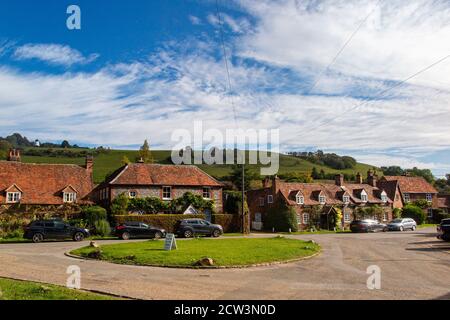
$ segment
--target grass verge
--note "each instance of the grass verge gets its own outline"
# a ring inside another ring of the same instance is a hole
[[[277,237],[273,238],[251,239],[247,238],[225,239],[197,239],[177,241],[178,249],[171,251],[164,251],[164,241],[151,241],[109,245],[100,246],[100,259],[116,263],[125,264],[174,267],[193,267],[197,261],[205,257],[213,258],[216,267],[245,266],[266,263],[287,261],[310,256],[320,251],[320,246],[311,242]],[[89,258],[96,249],[88,246],[71,252],[71,254]]]
[[[27,281],[14,280],[10,279],[0,278],[0,300],[115,300],[115,297],[77,290],[70,289],[60,286],[39,283]]]

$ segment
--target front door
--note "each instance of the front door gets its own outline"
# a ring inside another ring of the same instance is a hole
[[[212,215],[210,210],[205,210],[205,217],[208,222],[211,222],[212,218]]]

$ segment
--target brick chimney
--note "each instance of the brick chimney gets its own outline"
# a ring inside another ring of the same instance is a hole
[[[363,183],[362,178],[362,176],[360,172],[359,171],[356,175],[356,184],[361,184]]]
[[[87,171],[88,171],[92,178],[93,172],[94,160],[93,156],[87,155],[85,161],[85,167]]]
[[[274,177],[273,175],[272,182],[272,189],[274,193],[274,195],[277,194],[280,188],[280,184],[281,184],[280,178],[276,175]]]
[[[368,171],[367,182],[368,184],[374,187],[376,187],[377,181],[377,177],[372,170],[370,170]]]
[[[339,174],[335,175],[335,184],[338,186],[343,186],[344,184],[344,175],[342,174]]]
[[[270,176],[266,176],[264,180],[262,182],[263,188],[267,188],[270,187],[271,183],[271,181],[269,177]]]
[[[15,162],[21,162],[21,159],[20,150],[15,149],[11,149],[9,153],[8,160],[8,161]]]

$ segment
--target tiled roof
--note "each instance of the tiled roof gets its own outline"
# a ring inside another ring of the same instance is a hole
[[[364,189],[368,196],[368,203],[373,203],[382,204],[381,195],[382,190],[379,189],[366,184],[345,184],[341,187],[334,184],[318,183],[292,183],[280,182],[280,191],[284,197],[288,200],[289,204],[294,205],[296,204],[296,194],[300,191],[304,197],[304,205],[319,205],[319,195],[323,195],[326,196],[326,205],[332,205],[343,204],[343,195],[348,194],[352,202],[356,204],[362,203],[360,195]],[[392,202],[389,197],[388,202]]]
[[[116,185],[157,185],[180,186],[215,186],[220,187],[222,184],[195,166],[181,165],[168,165],[135,163],[124,166],[109,178],[109,184]]]
[[[62,190],[70,186],[78,192],[77,197],[79,203],[88,203],[90,194],[93,187],[93,182],[90,172],[83,167],[75,165],[47,164],[32,164],[17,162],[0,161],[0,203],[6,203],[6,190],[14,185],[22,191],[21,204],[39,204],[44,205],[59,204],[63,204]]]
[[[386,192],[388,197],[391,199],[395,199],[395,196],[397,188],[398,183],[397,180],[388,181],[386,180],[381,180],[379,181],[378,182],[378,187]]]
[[[381,179],[388,181],[397,181],[397,182],[402,193],[437,193],[437,190],[429,183],[422,177],[398,176],[385,176]]]

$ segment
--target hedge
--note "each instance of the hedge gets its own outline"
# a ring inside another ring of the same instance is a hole
[[[170,214],[152,214],[150,215],[115,215],[114,219],[117,224],[120,224],[125,222],[134,221],[141,222],[157,227],[165,229],[168,232],[174,232],[175,225],[179,220],[192,218],[205,219],[205,215],[192,215]]]
[[[211,217],[212,223],[221,225],[222,226],[225,233],[235,232],[239,232],[241,229],[241,225],[240,216],[236,214],[213,214]]]

